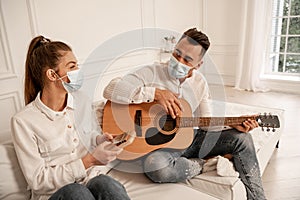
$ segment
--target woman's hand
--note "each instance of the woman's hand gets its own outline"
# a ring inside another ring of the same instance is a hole
[[[103,133],[102,135],[98,135],[96,138],[96,144],[98,145],[106,141],[112,141],[113,137],[112,135],[107,133]]]
[[[100,164],[105,165],[116,159],[117,155],[120,154],[123,149],[122,149],[118,147],[110,141],[103,141],[102,143],[98,144],[94,151],[93,150],[92,155]]]
[[[96,139],[97,146],[93,152],[88,154],[82,158],[85,168],[89,168],[90,166],[97,165],[105,165],[116,159],[117,155],[121,153],[123,149],[119,147],[112,143],[113,136],[109,134],[105,133],[102,135],[98,135]]]

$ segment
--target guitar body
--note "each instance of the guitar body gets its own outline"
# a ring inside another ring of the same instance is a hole
[[[137,104],[131,104],[127,105],[123,104],[119,104],[108,101],[104,108],[102,130],[115,136],[130,131],[135,131],[136,135],[131,144],[127,145],[119,156],[117,157],[122,160],[130,160],[138,158],[148,153],[161,148],[184,149],[188,147],[192,143],[194,135],[193,127],[189,127],[179,128],[178,120],[173,119],[168,115],[166,113],[161,105],[156,102]],[[181,99],[183,110],[181,117],[192,117],[192,112],[190,106],[185,100]]]

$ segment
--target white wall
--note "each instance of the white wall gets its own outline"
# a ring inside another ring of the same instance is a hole
[[[179,33],[191,27],[197,27],[203,30],[210,38],[212,45],[209,52],[212,59],[217,68],[213,70],[207,68],[203,69],[210,82],[214,82],[219,72],[225,84],[230,85],[234,83],[235,70],[238,54],[241,10],[242,1],[238,0],[113,0],[28,0],[0,0],[0,104],[1,114],[0,131],[1,141],[9,138],[10,127],[9,122],[12,115],[22,108],[24,104],[23,97],[24,65],[27,48],[31,39],[36,35],[41,34],[55,40],[61,40],[71,45],[80,63],[84,63],[95,48],[114,37],[120,34],[137,29],[144,29],[148,27],[166,29]],[[96,66],[103,67],[103,64],[113,61],[110,67],[110,71],[103,74],[103,84],[113,77],[135,66],[159,59],[157,51],[147,50],[138,50],[130,53],[128,52],[117,61],[108,54],[95,60]],[[156,39],[162,44],[164,33],[158,33]],[[140,36],[142,45],[146,45],[145,35]],[[88,74],[88,81],[97,78],[91,74]],[[100,94],[102,90],[98,88]],[[100,96],[94,98],[101,98]]]
[[[243,0],[227,0],[223,1],[217,0],[209,0],[205,1],[204,0],[203,15],[204,22],[203,26],[205,31],[208,35],[211,41],[212,45],[210,49],[209,54],[216,67],[218,71],[212,70],[214,68],[206,68],[206,76],[208,80],[213,83],[217,80],[220,74],[223,81],[224,85],[229,85],[233,86],[235,81],[235,75],[236,69],[239,53],[238,51],[240,43],[241,20],[243,13],[241,13]]]

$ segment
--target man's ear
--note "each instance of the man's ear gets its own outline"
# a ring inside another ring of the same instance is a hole
[[[56,81],[57,79],[57,75],[56,75],[54,70],[52,69],[47,69],[46,72],[46,77],[51,81]]]
[[[202,60],[197,64],[196,69],[198,70],[201,66],[203,64],[203,60]]]

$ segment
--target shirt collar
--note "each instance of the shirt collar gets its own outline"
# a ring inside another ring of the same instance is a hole
[[[34,102],[37,108],[43,113],[51,120],[53,120],[57,117],[64,115],[67,109],[74,109],[74,100],[73,96],[69,93],[67,95],[67,104],[65,108],[61,111],[55,111],[50,108],[43,103],[40,98],[40,92],[39,92]]]

